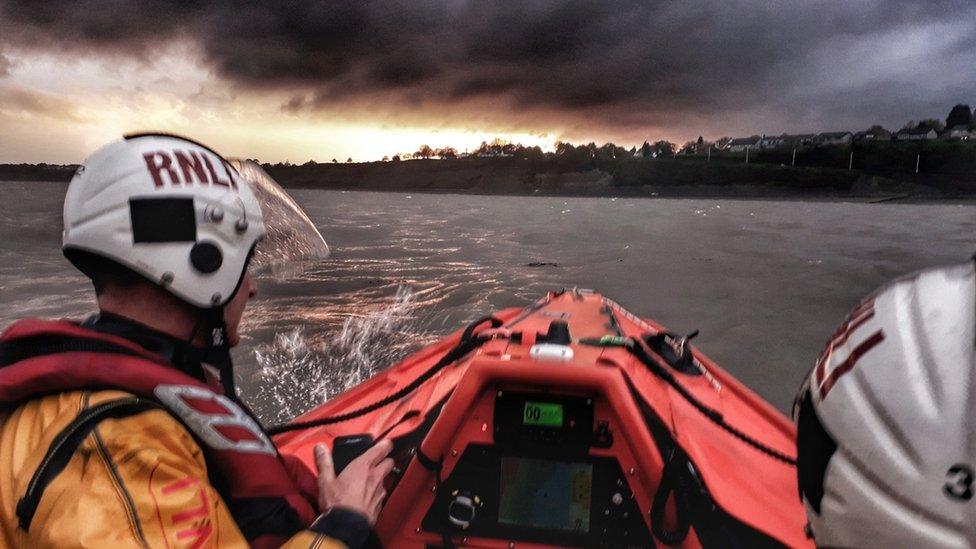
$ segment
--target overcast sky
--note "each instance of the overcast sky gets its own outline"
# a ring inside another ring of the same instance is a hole
[[[679,143],[692,138],[863,129],[876,122],[896,129],[910,119],[943,118],[955,103],[976,104],[976,2],[880,0],[789,1],[785,0],[556,1],[204,2],[97,0],[0,0],[0,162],[78,162],[100,145],[131,130],[168,130],[200,139],[226,154],[275,161],[375,159],[421,145],[471,147],[494,135],[549,148],[557,139],[631,145],[663,137]]]

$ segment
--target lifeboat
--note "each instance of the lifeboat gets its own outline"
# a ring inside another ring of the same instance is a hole
[[[797,491],[794,426],[781,413],[720,368],[687,341],[654,322],[636,317],[608,298],[586,289],[553,292],[525,309],[506,309],[473,323],[272,432],[281,453],[297,458],[314,472],[313,446],[324,442],[332,448],[337,470],[382,438],[393,440],[396,466],[385,482],[389,494],[374,530],[379,544],[386,547],[711,547],[813,546],[805,533],[806,518]]]

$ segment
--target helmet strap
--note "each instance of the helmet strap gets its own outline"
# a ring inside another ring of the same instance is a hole
[[[218,371],[225,395],[233,400],[237,400],[232,361],[224,316],[222,306],[199,310],[198,320],[190,337],[191,343],[201,331],[205,345],[200,360]]]

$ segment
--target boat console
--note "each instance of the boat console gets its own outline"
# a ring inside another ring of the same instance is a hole
[[[570,360],[545,363],[486,357],[475,360],[418,451],[424,455],[412,464],[390,498],[380,520],[403,524],[384,544],[397,545],[410,538],[436,544],[461,535],[472,546],[493,546],[490,540],[507,544],[536,543],[593,547],[634,547],[651,545],[648,514],[652,497],[646,492],[635,455],[642,451],[627,442],[638,437],[627,437],[621,417],[634,417],[633,404],[614,368],[599,370],[574,365]],[[621,406],[611,405],[611,395],[615,395]],[[644,448],[645,455],[658,452],[651,448]]]
[[[444,480],[422,523],[425,530],[437,532],[463,532],[469,536],[590,546],[638,544],[649,539],[646,526],[618,461],[612,456],[590,454],[590,448],[610,448],[613,442],[609,422],[594,423],[594,398],[499,390],[495,395],[492,422],[494,444],[471,444],[464,450],[451,474]]]

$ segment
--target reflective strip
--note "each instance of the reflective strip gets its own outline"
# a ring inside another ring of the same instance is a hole
[[[169,410],[180,418],[196,435],[213,449],[250,453],[276,455],[276,449],[257,423],[227,397],[203,388],[187,385],[159,385],[154,390],[154,394]],[[186,398],[216,403],[227,413],[204,413],[187,404]],[[254,439],[234,441],[218,431],[218,427],[235,427],[245,429]]]

